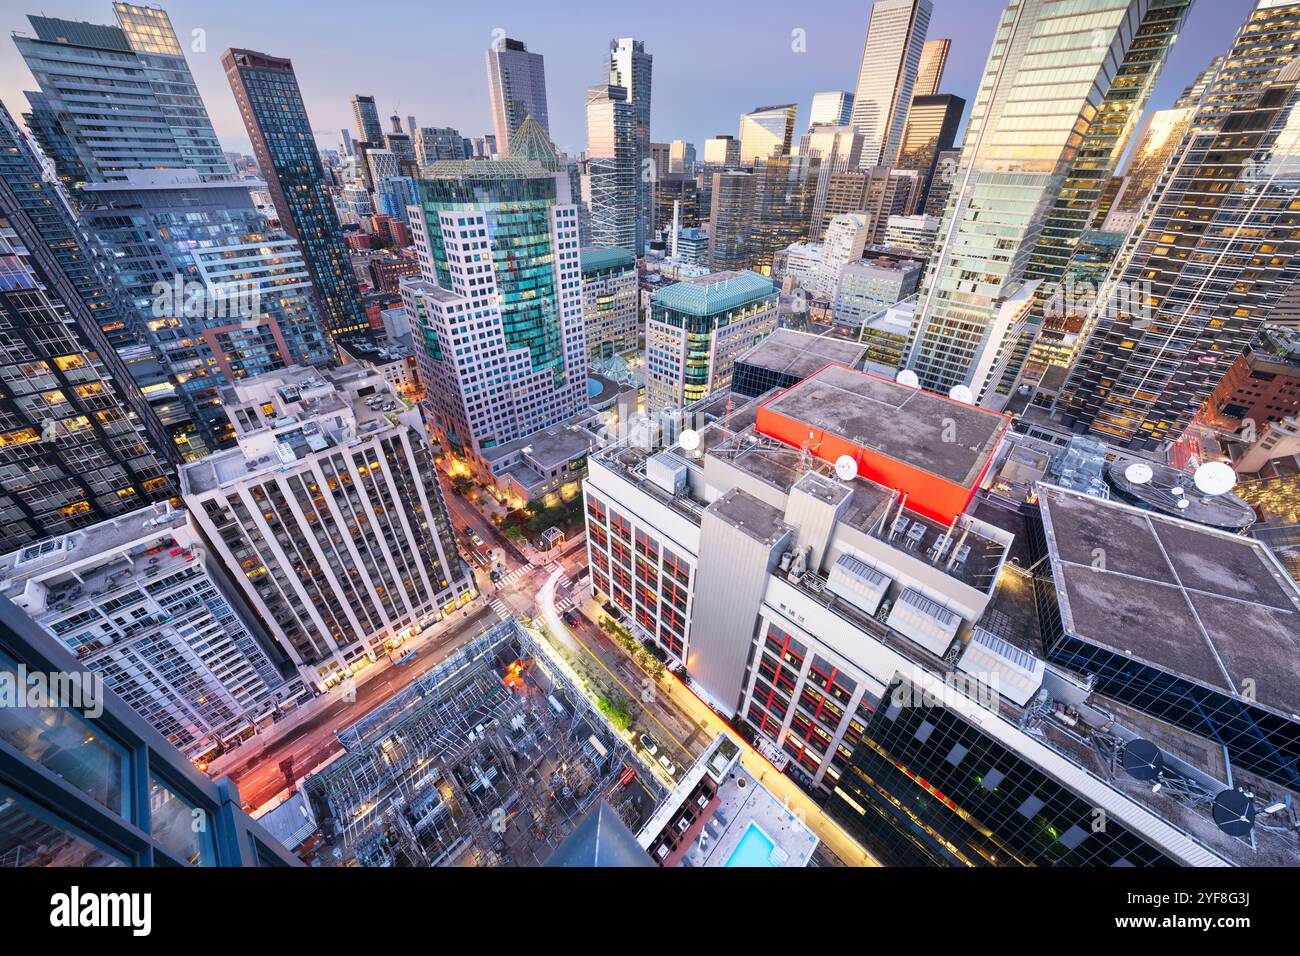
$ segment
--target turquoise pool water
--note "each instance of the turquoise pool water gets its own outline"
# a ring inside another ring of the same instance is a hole
[[[587,384],[587,389],[589,398],[593,398],[600,394],[602,388],[601,384],[598,380],[589,378]]]
[[[756,824],[751,822],[746,831],[725,864],[726,867],[770,867],[775,865],[771,860],[771,854],[775,844]]]

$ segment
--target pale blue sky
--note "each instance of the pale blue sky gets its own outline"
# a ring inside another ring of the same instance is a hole
[[[546,57],[550,125],[557,145],[574,155],[585,146],[584,88],[602,80],[609,40],[623,35],[643,39],[654,58],[652,136],[656,142],[684,138],[699,145],[706,136],[736,132],[739,114],[760,105],[796,101],[801,129],[814,91],[853,88],[871,3],[821,0],[795,5],[786,0],[659,0],[653,3],[504,0],[477,3],[332,0],[173,0],[164,3],[184,44],[200,29],[207,49],[187,55],[223,145],[248,152],[248,142],[218,60],[223,49],[236,45],[292,58],[321,145],[337,145],[339,127],[353,127],[348,98],[355,92],[375,94],[382,116],[414,114],[421,125],[457,127],[467,137],[491,131],[483,57],[498,27]],[[1223,52],[1253,4],[1250,0],[1196,0],[1150,106],[1166,107],[1213,55]],[[943,89],[970,99],[983,67],[1003,0],[936,0],[929,36],[954,39]],[[114,22],[108,0],[6,0],[0,23],[6,32],[29,30],[25,15],[30,12],[100,23]],[[21,92],[32,87],[32,78],[8,37],[4,37],[0,66],[0,96],[15,115],[27,109]],[[806,53],[792,51],[792,33],[804,30]]]

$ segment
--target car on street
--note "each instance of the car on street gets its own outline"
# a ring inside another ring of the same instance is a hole
[[[473,533],[469,536],[472,542],[476,547],[483,547],[484,543],[481,537],[477,533]]]
[[[670,776],[676,775],[676,767],[666,754],[661,754],[658,759],[659,763]]]
[[[579,622],[575,613],[571,611],[565,611],[563,617],[565,623],[571,627],[576,627]]]
[[[473,527],[467,524],[464,529],[464,533],[468,536],[472,536],[475,533]]]
[[[644,733],[639,735],[639,742],[649,755],[654,755],[658,750],[658,745],[651,737]]]

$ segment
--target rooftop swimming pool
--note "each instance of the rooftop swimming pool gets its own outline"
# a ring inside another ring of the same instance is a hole
[[[771,867],[776,866],[772,859],[772,854],[775,844],[756,823],[751,822],[725,864],[726,867]]]

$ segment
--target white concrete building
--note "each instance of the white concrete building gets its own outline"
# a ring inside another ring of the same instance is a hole
[[[223,744],[250,736],[280,704],[307,693],[301,681],[286,682],[278,665],[284,658],[267,651],[265,634],[225,573],[221,555],[212,553],[187,513],[159,504],[33,545],[0,558],[0,590],[95,672],[103,675],[105,684],[189,758],[208,757]]]
[[[376,371],[346,366],[324,371],[298,367],[245,380],[223,391],[223,400],[236,431],[238,447],[185,466],[181,471],[183,498],[210,542],[229,568],[238,570],[243,594],[305,679],[324,690],[475,596],[474,580],[457,551],[417,410],[408,411]]]
[[[918,288],[923,270],[919,262],[887,256],[879,256],[847,264],[841,269],[834,299],[834,318],[837,323],[858,328],[869,316],[914,294]]]

